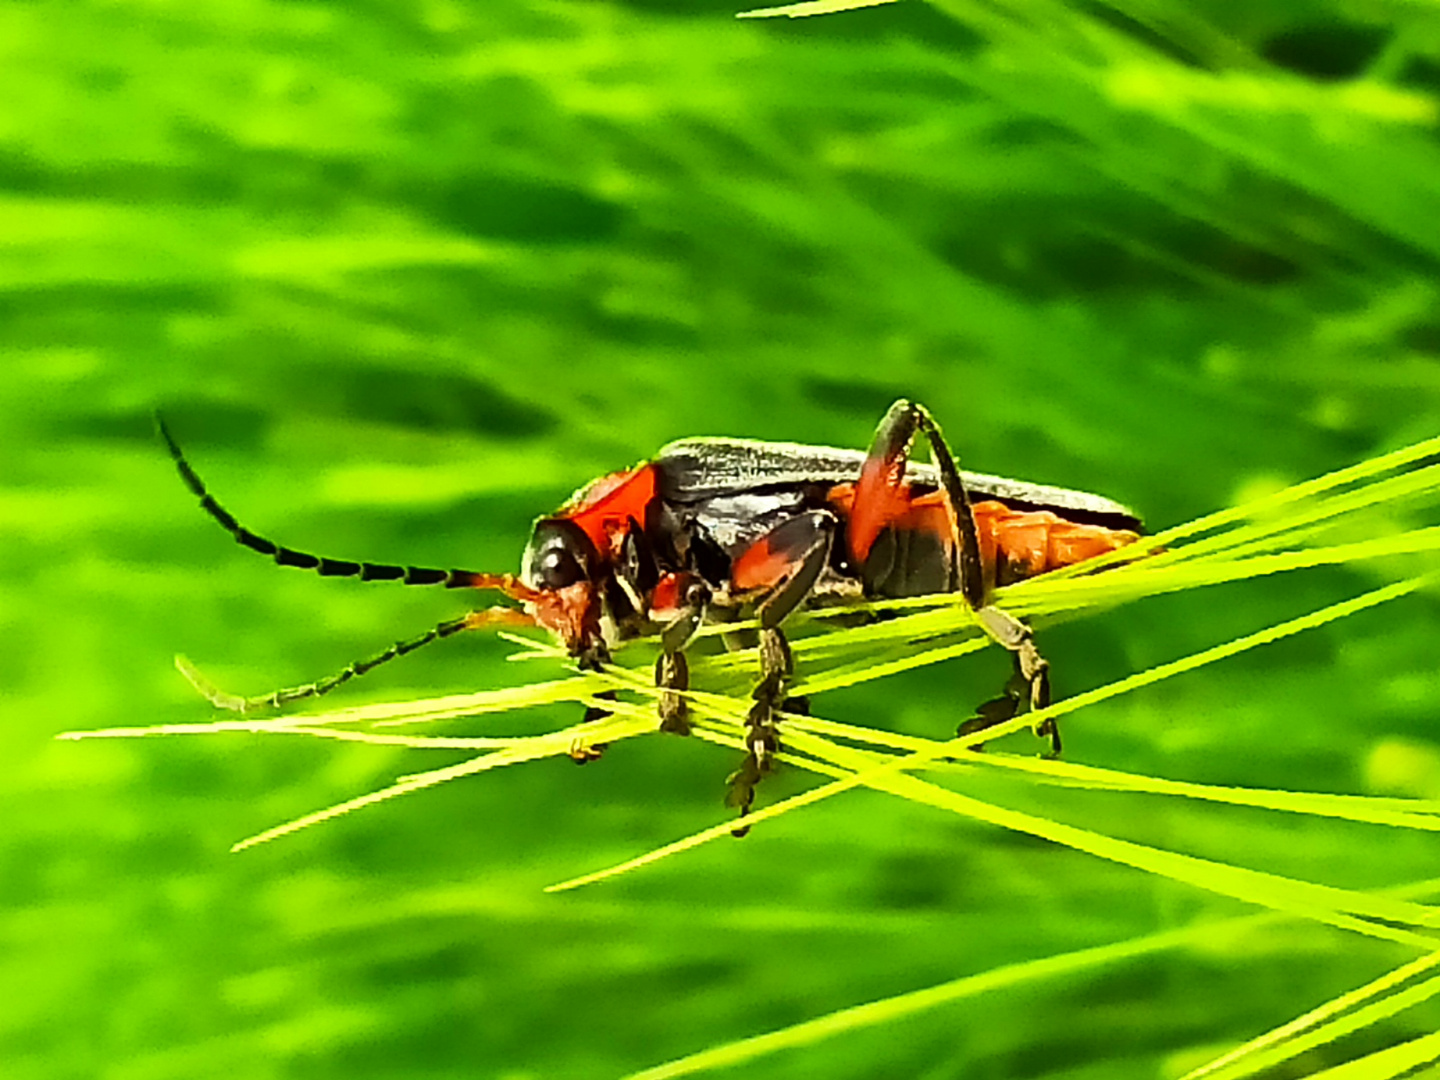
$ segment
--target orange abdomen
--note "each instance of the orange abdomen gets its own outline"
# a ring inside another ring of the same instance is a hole
[[[1068,566],[1119,548],[1137,540],[1138,533],[1069,521],[1050,511],[1021,511],[1012,509],[997,501],[985,501],[972,504],[984,566],[989,585],[1004,585]]]

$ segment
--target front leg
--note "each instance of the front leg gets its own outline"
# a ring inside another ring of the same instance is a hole
[[[572,741],[567,755],[577,764],[583,765],[600,759],[608,748],[608,743],[591,743],[578,736]],[[595,644],[577,656],[577,666],[579,670],[600,672],[609,661],[608,651],[602,641]],[[582,723],[594,723],[614,715],[602,706],[592,705],[585,707]],[[600,701],[614,701],[618,695],[612,690],[599,692],[593,696]]]
[[[657,707],[662,731],[683,735],[690,734],[687,703],[684,693],[689,687],[689,672],[684,650],[703,622],[710,599],[710,590],[699,580],[689,580],[689,575],[671,574],[662,579],[652,599],[684,591],[684,603],[663,627],[660,635],[661,653],[656,662],[655,675],[656,685],[661,691]]]
[[[761,676],[752,693],[754,701],[746,719],[745,756],[739,769],[728,778],[727,804],[738,808],[742,817],[753,807],[755,785],[770,771],[780,747],[776,714],[783,706],[793,669],[791,651],[779,624],[809,596],[829,560],[836,519],[827,511],[809,511],[784,521],[742,553],[732,567],[732,585],[737,591],[766,590],[755,612],[760,624]],[[747,831],[744,827],[735,830],[737,837]]]

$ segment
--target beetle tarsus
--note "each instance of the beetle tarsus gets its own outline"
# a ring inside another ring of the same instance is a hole
[[[654,683],[661,691],[657,706],[661,731],[683,735],[690,735],[689,708],[684,693],[689,687],[688,665],[683,651],[703,622],[711,594],[703,584],[696,582],[688,590],[685,606],[665,626],[660,633],[661,653],[656,662]]]
[[[608,743],[591,743],[578,736],[571,742],[567,754],[577,764],[583,765],[600,759],[608,747]],[[612,715],[611,711],[599,705],[592,704],[586,706],[581,723],[594,723],[605,719]],[[595,700],[606,701],[615,701],[618,693],[612,690],[598,692],[593,696]]]
[[[747,716],[744,740],[746,755],[739,768],[727,780],[726,805],[738,808],[743,818],[753,805],[756,784],[772,770],[775,757],[781,748],[776,712],[786,701],[786,685],[793,670],[793,661],[788,643],[778,627],[769,627],[761,630],[760,649],[762,676],[752,693],[754,702]],[[737,837],[744,835],[748,828],[736,832]]]
[[[960,724],[956,733],[959,737],[975,734],[1009,721],[1023,712],[1033,712],[1046,708],[1050,702],[1048,665],[1031,644],[1028,650],[1018,648],[1013,651],[1015,670],[1008,682],[1002,695],[978,706],[976,716]],[[1046,717],[1033,726],[1036,737],[1049,738],[1051,745],[1044,757],[1055,758],[1061,754],[1061,740],[1057,718]],[[974,752],[984,750],[982,743],[966,747]]]
[[[671,653],[663,651],[657,659],[655,673],[656,684],[661,690],[658,705],[661,731],[679,735],[689,735],[691,730],[688,714],[688,704],[683,692],[689,689],[688,663],[683,652],[678,651]]]
[[[567,751],[567,755],[576,765],[585,765],[600,759],[608,748],[609,743],[588,743],[577,737],[571,743]]]
[[[962,737],[978,733],[1008,721],[1018,714],[1020,697],[1007,686],[1006,691],[998,697],[980,704],[976,709],[977,715],[961,723],[956,730],[956,735]],[[983,752],[985,743],[981,742],[965,747],[972,752]]]
[[[600,758],[608,747],[608,743],[591,743],[577,736],[571,743],[567,755],[577,764],[587,764]],[[601,671],[610,658],[603,641],[598,641],[577,657],[577,667],[582,671]],[[602,706],[591,704],[586,706],[581,723],[593,723],[607,718],[614,714]],[[592,696],[597,700],[612,701],[618,697],[614,690],[598,692]]]
[[[1057,720],[1053,717],[1047,717],[1034,727],[1034,731],[1037,737],[1044,738],[1048,737],[1051,743],[1051,749],[1043,756],[1048,759],[1055,759],[1060,757],[1062,750],[1061,738]]]
[[[727,778],[726,805],[736,809],[740,818],[747,816],[754,805],[756,785],[772,770],[775,756],[781,748],[772,705],[769,700],[757,699],[748,714],[745,738],[746,753],[739,768]],[[749,832],[749,825],[741,825],[732,830],[733,836],[742,837]]]

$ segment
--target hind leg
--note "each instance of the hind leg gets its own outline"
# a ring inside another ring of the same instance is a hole
[[[952,516],[946,548],[954,552],[949,587],[960,592],[988,635],[1013,654],[1017,673],[1005,695],[980,707],[980,716],[960,726],[962,735],[1011,719],[1025,703],[1031,710],[1044,708],[1050,702],[1049,665],[1036,647],[1030,627],[988,601],[994,573],[984,562],[975,516],[957,464],[938,424],[924,406],[903,399],[895,403],[881,421],[856,486],[850,524],[851,557],[862,567],[886,529],[911,519],[918,501],[912,498],[904,473],[915,434],[923,433],[929,445]],[[1052,755],[1060,752],[1060,736],[1055,721],[1047,718],[1036,727],[1036,734],[1051,739]]]
[[[1034,646],[1030,627],[997,608],[989,607],[979,613],[988,633],[999,643],[1011,651],[1014,660],[1015,670],[1002,695],[979,706],[977,711],[979,715],[962,723],[957,729],[957,736],[969,735],[1008,721],[1025,711],[1035,711],[1046,708],[1050,702],[1048,663]],[[1053,717],[1047,717],[1034,726],[1036,736],[1050,739],[1051,747],[1047,757],[1059,757],[1062,747],[1058,723]]]

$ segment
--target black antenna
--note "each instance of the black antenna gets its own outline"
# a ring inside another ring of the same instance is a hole
[[[358,676],[364,675],[376,667],[459,632],[495,626],[534,626],[533,620],[523,612],[513,608],[497,607],[443,622],[415,638],[397,642],[370,658],[352,663],[338,673],[309,684],[277,690],[267,694],[245,697],[228,693],[211,684],[186,657],[175,656],[175,665],[197,691],[217,708],[244,714],[259,709],[280,708],[291,702],[325,695]]]
[[[381,664],[407,654],[431,642],[451,635],[467,628],[468,622],[465,617],[440,624],[419,637],[394,644],[374,657],[353,663],[338,673],[313,683],[247,698],[227,693],[214,686],[183,656],[175,656],[176,667],[198,691],[216,707],[243,714],[258,709],[277,708],[294,701],[325,695],[357,676],[363,675]]]
[[[200,501],[201,507],[242,545],[274,560],[277,565],[315,571],[323,576],[356,577],[363,581],[400,581],[407,585],[443,585],[448,588],[494,588],[521,599],[513,590],[524,588],[510,575],[485,574],[464,570],[445,570],[333,559],[296,551],[254,534],[244,527],[210,495],[203,482],[188,462],[179,446],[169,432],[160,415],[155,413],[156,425],[185,484]]]

